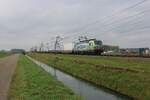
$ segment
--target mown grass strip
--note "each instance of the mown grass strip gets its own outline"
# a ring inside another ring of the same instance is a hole
[[[139,100],[149,100],[150,98],[150,72],[150,63],[149,61],[134,59],[136,60],[131,59],[127,59],[108,57],[110,58],[104,57],[94,57],[84,56],[64,55],[44,54],[39,54],[33,53],[35,54],[30,54],[30,56],[38,60],[57,68],[71,74],[71,75],[79,77],[83,79],[91,82],[97,85],[101,85],[105,87],[109,88],[116,91],[127,95]],[[128,70],[123,70],[126,69]],[[133,71],[136,70],[138,71]]]
[[[75,95],[70,89],[66,87],[61,83],[56,80],[50,75],[41,68],[35,64],[27,58],[26,57],[22,55],[19,60],[18,65],[16,69],[16,71],[13,77],[11,87],[10,86],[9,100],[81,100],[81,98]]]

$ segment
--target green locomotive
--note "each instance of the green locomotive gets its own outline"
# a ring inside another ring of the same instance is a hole
[[[94,54],[98,55],[99,54],[100,55],[103,51],[103,44],[101,40],[91,39],[86,40],[80,41],[74,44],[73,53],[76,54]]]

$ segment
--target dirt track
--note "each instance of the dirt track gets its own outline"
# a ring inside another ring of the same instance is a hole
[[[17,66],[17,62],[19,57],[19,55],[13,55],[3,58],[0,59],[0,100],[7,100],[7,97],[9,90],[11,79],[15,70],[16,66]]]

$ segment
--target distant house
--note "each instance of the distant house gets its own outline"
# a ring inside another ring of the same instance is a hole
[[[148,48],[122,48],[121,50],[120,48],[120,53],[124,54],[124,53],[137,54],[148,54],[150,51],[150,49]]]

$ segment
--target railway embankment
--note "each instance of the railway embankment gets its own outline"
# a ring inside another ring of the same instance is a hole
[[[86,56],[72,55],[52,54],[42,54],[34,53],[32,54],[28,54],[32,57],[36,59],[52,66],[59,69],[72,75],[88,81],[99,86],[103,86],[110,89],[115,91],[129,96],[139,100],[149,100],[150,96],[150,78],[149,80],[150,74],[150,63],[146,58],[146,60],[128,58],[105,57],[91,56]]]

